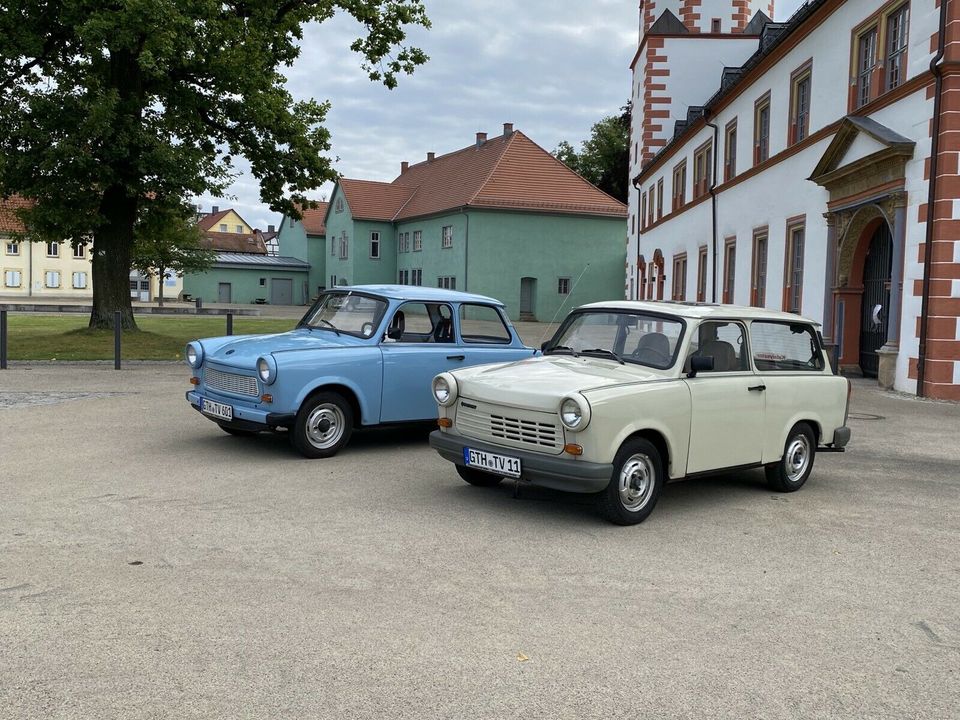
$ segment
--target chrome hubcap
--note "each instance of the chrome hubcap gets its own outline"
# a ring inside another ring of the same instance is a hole
[[[636,512],[642,509],[648,502],[651,496],[655,480],[655,473],[654,466],[650,458],[644,454],[634,454],[623,464],[619,477],[619,494],[621,503],[625,509],[631,512]]]
[[[810,446],[809,441],[806,435],[800,434],[791,439],[788,445],[784,458],[786,474],[788,478],[791,482],[796,482],[803,476],[809,466],[810,458]]]
[[[307,419],[306,426],[306,432],[309,442],[318,449],[327,449],[335,445],[340,439],[344,433],[345,419],[340,408],[332,404],[322,404],[313,409]]]

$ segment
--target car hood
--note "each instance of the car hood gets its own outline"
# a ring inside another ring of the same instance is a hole
[[[357,338],[346,334],[339,335],[329,330],[311,330],[303,328],[277,334],[239,336],[214,348],[207,357],[211,361],[236,367],[254,368],[257,359],[265,355],[296,351],[330,349],[341,347],[354,347],[362,342]]]
[[[631,384],[668,377],[665,372],[629,363],[621,365],[615,361],[595,357],[560,355],[537,357],[507,364],[489,365],[461,370],[455,373],[461,396],[485,402],[552,411],[556,410],[559,400],[575,391],[583,393],[616,385]]]

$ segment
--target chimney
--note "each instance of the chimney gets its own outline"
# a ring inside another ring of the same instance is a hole
[[[427,153],[427,162],[431,162],[434,161],[435,157],[435,152],[432,151]]]
[[[407,171],[409,167],[409,162],[407,161],[402,161],[401,164],[401,174],[407,172]]]
[[[268,226],[268,232],[275,232],[275,225],[271,224],[269,225]]]
[[[513,123],[503,123],[503,136],[507,136],[511,135],[514,131],[513,127]]]
[[[211,213],[214,214],[218,213],[219,211],[219,207],[217,206],[212,206]]]
[[[483,132],[476,132],[476,147],[479,148],[487,139],[487,133]]]

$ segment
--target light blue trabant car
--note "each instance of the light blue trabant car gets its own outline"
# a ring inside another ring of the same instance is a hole
[[[370,285],[341,287],[322,293],[294,330],[279,334],[207,338],[187,343],[185,357],[194,374],[186,398],[191,405],[231,435],[248,435],[265,430],[288,428],[293,445],[307,458],[331,457],[347,443],[354,428],[404,422],[435,420],[438,414],[431,390],[431,378],[442,372],[472,365],[509,361],[532,356],[535,351],[523,345],[506,316],[501,302],[487,297],[448,290],[411,286]]]

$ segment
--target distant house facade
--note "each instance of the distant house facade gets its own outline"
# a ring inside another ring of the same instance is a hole
[[[286,216],[282,218],[275,238],[278,255],[296,258],[306,261],[309,265],[307,284],[309,298],[313,298],[328,286],[326,274],[326,237],[325,218],[329,203],[317,201],[314,208],[301,208],[302,219],[298,220]]]
[[[217,252],[215,261],[210,269],[203,273],[191,273],[184,276],[182,298],[192,300],[199,298],[208,302],[247,304],[301,305],[309,301],[308,273],[310,264],[299,257],[270,254],[263,234],[254,229],[233,209],[221,210],[215,206],[212,212],[199,218],[198,224],[204,235],[202,245]]]
[[[504,300],[511,318],[548,321],[574,305],[621,296],[625,251],[627,207],[584,180],[511,125],[505,123],[502,135],[491,138],[478,132],[474,144],[442,156],[428,153],[426,161],[413,165],[403,162],[400,175],[390,183],[342,178],[335,187],[326,215],[326,285],[394,283],[443,287],[488,295]]]

